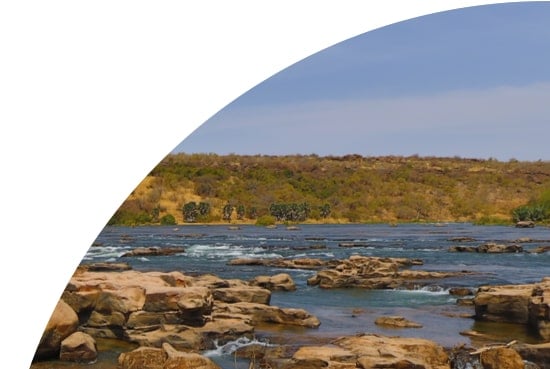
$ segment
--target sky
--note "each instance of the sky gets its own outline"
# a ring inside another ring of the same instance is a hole
[[[268,155],[303,154],[334,155],[357,154],[368,156],[388,155],[455,156],[473,158],[495,158],[499,160],[550,160],[550,146],[548,140],[550,129],[550,42],[550,2],[525,2],[471,7],[428,15],[387,26],[344,41],[317,53],[281,71],[239,97],[204,123],[175,148],[172,152]]]

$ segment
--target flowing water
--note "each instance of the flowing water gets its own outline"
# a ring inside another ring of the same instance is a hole
[[[304,343],[321,342],[327,338],[364,332],[428,338],[448,347],[471,341],[459,332],[475,329],[499,336],[502,340],[519,339],[528,342],[536,341],[523,326],[481,324],[466,316],[473,313],[472,306],[459,306],[447,290],[452,287],[467,287],[474,288],[487,284],[513,284],[539,282],[542,277],[550,276],[550,252],[543,253],[485,254],[448,252],[449,247],[455,245],[475,246],[488,242],[505,243],[516,242],[528,251],[538,246],[550,245],[550,227],[537,227],[528,229],[500,226],[481,226],[452,224],[369,225],[303,225],[291,230],[284,226],[269,228],[253,226],[193,225],[165,227],[105,227],[81,263],[105,262],[127,262],[137,271],[180,271],[190,275],[211,273],[224,278],[250,279],[258,275],[271,275],[282,272],[290,274],[297,285],[296,292],[276,292],[272,294],[271,305],[303,308],[316,315],[322,323],[318,329],[259,327],[256,339],[264,345],[286,342]],[[308,286],[305,281],[316,272],[304,270],[288,270],[256,266],[230,266],[226,263],[235,258],[299,258],[342,259],[354,254],[372,256],[417,258],[423,260],[424,265],[412,268],[427,270],[477,272],[465,276],[439,280],[430,285],[411,290],[378,290],[348,289],[325,290]],[[183,245],[185,252],[177,255],[121,258],[122,254],[135,248],[146,246],[170,247]],[[423,328],[407,329],[389,329],[376,326],[373,321],[380,315],[400,315],[422,324]],[[246,340],[241,340],[205,353],[226,368],[236,368],[232,355],[234,348],[251,344]],[[361,247],[339,247],[342,242],[354,242]],[[460,242],[457,237],[467,241]]]

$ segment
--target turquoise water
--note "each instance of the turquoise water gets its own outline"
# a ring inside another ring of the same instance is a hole
[[[223,278],[249,279],[259,275],[271,275],[282,272],[290,273],[298,287],[296,292],[273,292],[271,305],[303,308],[318,316],[322,325],[317,329],[294,328],[290,329],[259,328],[256,333],[263,342],[285,342],[306,343],[311,340],[365,332],[428,338],[448,347],[471,341],[459,332],[478,328],[480,324],[465,315],[473,314],[473,307],[456,305],[456,298],[449,295],[448,289],[455,286],[475,288],[485,284],[511,284],[536,282],[550,275],[550,253],[486,254],[448,252],[449,247],[456,244],[474,246],[487,242],[507,243],[528,238],[529,242],[519,243],[526,250],[550,244],[550,228],[538,227],[527,229],[499,226],[476,226],[469,224],[413,224],[396,226],[382,225],[302,225],[296,230],[289,230],[282,226],[274,229],[252,226],[241,226],[237,229],[230,229],[226,226],[132,227],[107,227],[99,235],[82,262],[87,263],[104,261],[127,262],[136,270],[180,271],[187,274],[213,273]],[[227,262],[235,258],[291,258],[306,257],[326,259],[342,259],[354,254],[374,256],[420,258],[425,264],[414,268],[427,270],[460,271],[465,270],[477,273],[465,276],[440,280],[412,291],[392,290],[373,291],[358,289],[324,290],[306,285],[306,281],[315,272],[304,270],[287,270],[256,266],[228,266]],[[184,246],[186,251],[174,256],[120,258],[122,254],[134,248],[144,246]],[[373,321],[380,315],[400,315],[422,324],[423,328],[395,330],[376,326]],[[229,347],[208,354],[225,366],[235,368]],[[358,242],[362,247],[345,248],[337,246],[342,242]],[[498,335],[503,326],[494,325],[494,329],[483,325],[485,331]],[[534,340],[522,326],[515,329],[526,340]],[[456,237],[470,237],[470,242],[457,242]],[[233,346],[244,345],[240,341]]]

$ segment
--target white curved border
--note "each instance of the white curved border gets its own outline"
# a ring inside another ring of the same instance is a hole
[[[372,29],[425,14],[469,6],[496,3],[484,1],[446,1],[434,0],[372,1],[356,0],[343,2],[315,0],[285,1],[183,1],[155,2],[110,0],[85,3],[70,1],[3,2],[0,6],[0,77],[0,103],[2,175],[2,211],[3,285],[1,315],[4,321],[1,345],[10,368],[28,368],[38,340],[62,289],[89,246],[119,204],[158,161],[203,122],[238,96],[283,68],[331,45]]]

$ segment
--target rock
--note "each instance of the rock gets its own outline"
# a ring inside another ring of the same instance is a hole
[[[421,324],[408,320],[401,316],[383,316],[375,319],[375,324],[395,328],[422,328]]]
[[[317,285],[321,288],[348,288],[352,287],[370,289],[383,289],[408,288],[418,287],[422,280],[426,281],[454,276],[462,275],[466,272],[445,272],[414,270],[405,270],[402,268],[413,265],[422,265],[422,260],[399,258],[389,258],[371,257],[356,255],[352,255],[349,259],[339,260],[332,264],[330,269],[324,269],[320,271],[314,276],[307,280],[308,285]]]
[[[164,350],[160,348],[145,347],[141,347],[129,352],[120,354],[118,358],[118,364],[120,369],[163,369],[166,360],[168,356]]]
[[[471,246],[464,246],[454,245],[456,246],[452,246],[447,250],[450,252],[478,252],[478,251],[477,247]]]
[[[66,338],[61,342],[60,353],[60,360],[65,361],[82,362],[89,363],[95,361],[97,357],[97,350],[96,341],[88,334],[81,332],[75,332]]]
[[[357,368],[403,368],[446,369],[450,369],[448,356],[443,348],[434,342],[425,339],[415,338],[389,337],[378,335],[358,335],[358,336],[339,338],[332,343],[356,356],[356,362]]]
[[[454,287],[449,289],[449,294],[453,296],[459,296],[461,297],[474,295],[474,293],[470,288],[464,287]]]
[[[62,300],[59,300],[49,320],[41,338],[35,354],[35,359],[40,360],[59,356],[61,346],[61,342],[72,334],[77,330],[79,323],[78,317],[75,311],[66,303]]]
[[[125,253],[120,257],[128,257],[149,256],[164,256],[178,254],[185,252],[185,248],[181,247],[139,247]]]
[[[532,293],[532,286],[519,285],[517,286],[485,287],[481,287],[474,298],[476,318],[482,320],[511,322],[515,323],[526,324],[529,320],[529,303]]]
[[[346,248],[361,247],[367,247],[368,245],[368,243],[364,242],[341,242],[337,245],[340,247]]]
[[[221,368],[212,361],[212,360],[197,353],[190,353],[186,352],[178,351],[168,344],[164,343],[161,348],[167,353],[167,358],[163,365],[163,369],[219,369]]]
[[[536,364],[542,369],[550,369],[550,342],[539,344],[516,344],[511,347],[517,351],[524,360],[527,360]]]
[[[281,308],[269,305],[271,291],[242,280],[233,279],[225,280],[212,275],[193,277],[177,272],[140,272],[132,270],[117,272],[93,272],[81,267],[76,271],[67,285],[59,305],[69,310],[74,318],[71,330],[62,337],[60,333],[45,332],[42,344],[35,358],[39,359],[44,355],[56,356],[59,352],[61,341],[77,329],[95,338],[115,338],[145,346],[159,348],[165,341],[180,350],[201,350],[214,348],[214,340],[224,342],[242,337],[252,337],[255,324],[273,323],[316,328],[320,323],[316,317],[301,309]],[[291,280],[288,275],[280,274],[267,279],[268,284],[272,284],[273,288],[289,288]],[[138,352],[136,362],[155,354],[150,352]],[[60,339],[53,345],[48,344],[50,335]],[[70,306],[76,306],[77,313]],[[46,352],[46,347],[53,352]]]
[[[531,221],[518,221],[515,226],[518,228],[534,228],[535,226],[535,222]]]
[[[514,244],[508,244],[510,245],[491,243],[486,243],[475,247],[477,246],[464,246],[456,245],[452,246],[447,250],[450,252],[468,252],[487,253],[491,254],[510,253],[516,253],[523,252],[523,248],[521,246]]]
[[[188,350],[197,351],[209,348],[213,348],[210,342],[205,341],[204,337],[196,328],[183,325],[171,324],[163,324],[157,327],[153,326],[145,329],[130,329],[125,331],[125,339],[131,342],[139,344],[140,346],[159,347],[164,343],[168,343],[180,350]]]
[[[86,323],[87,326],[97,328],[117,326],[123,326],[126,322],[126,318],[124,314],[120,312],[116,311],[107,314],[103,314],[100,312],[93,310],[90,316]]]
[[[474,242],[475,240],[474,238],[466,236],[456,236],[458,237],[453,237],[449,239],[448,240],[448,241],[453,242]]]
[[[546,278],[540,282],[532,284],[494,286],[485,286],[479,288],[474,298],[474,302],[476,319],[481,320],[495,321],[516,323],[528,325],[538,333],[540,337],[546,340],[550,340],[550,306],[548,302],[550,299],[550,281]]]
[[[115,272],[122,271],[130,270],[133,268],[127,263],[123,263],[103,262],[98,262],[100,263],[95,263],[85,264],[78,267],[90,271],[101,272],[108,271],[117,271]]]
[[[296,286],[293,280],[289,274],[285,273],[281,273],[273,276],[259,276],[255,277],[251,282],[250,280],[250,285],[254,286],[258,286],[267,289],[271,291],[296,291]]]
[[[513,244],[508,245],[492,243],[487,243],[481,245],[477,247],[477,252],[482,253],[489,253],[493,254],[498,253],[516,253],[523,252],[523,247]]]
[[[245,316],[244,319],[220,318],[219,316],[208,322],[202,327],[195,329],[196,332],[201,335],[205,346],[211,349],[214,348],[213,342],[217,342],[219,344],[224,344],[229,341],[236,340],[242,337],[247,337],[252,338],[254,332],[254,328]]]
[[[99,295],[95,304],[95,310],[105,313],[110,313],[116,311],[125,314],[135,311],[141,310],[145,302],[145,290],[143,287],[135,286],[129,286],[113,289],[104,289]]]
[[[221,288],[213,290],[213,295],[214,299],[220,301],[228,303],[243,302],[248,302],[255,303],[264,304],[268,305],[270,301],[271,297],[271,291],[265,288],[254,286],[244,286],[238,287]]]
[[[539,246],[534,248],[528,251],[531,253],[539,254],[542,253],[549,252],[550,250],[550,245],[547,245],[543,246]]]
[[[279,307],[253,303],[244,303],[223,304],[216,305],[215,316],[221,314],[228,314],[246,316],[250,317],[252,324],[267,323],[302,326],[312,328],[317,328],[320,324],[319,319],[302,309],[286,308],[279,308]]]
[[[502,347],[492,349],[485,351],[480,354],[480,361],[484,369],[524,369],[525,365],[521,357],[514,349],[510,348]]]
[[[318,269],[327,265],[327,262],[320,259],[310,258],[297,258],[293,259],[271,258],[267,259],[251,258],[238,258],[229,261],[227,265],[237,265],[260,266],[266,266],[275,268],[298,269],[307,269],[305,270]]]

